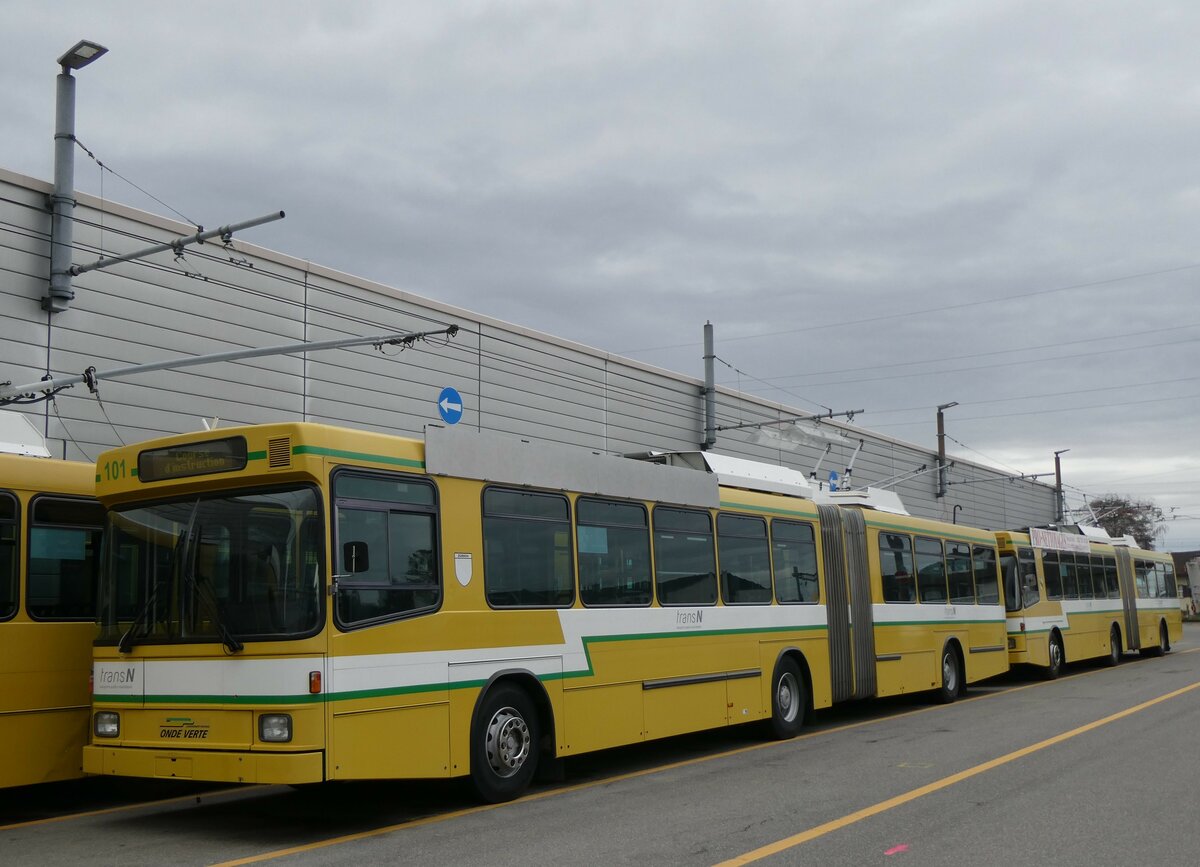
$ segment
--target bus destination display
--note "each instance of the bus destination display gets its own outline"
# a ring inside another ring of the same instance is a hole
[[[142,482],[153,482],[209,474],[242,470],[247,466],[247,448],[245,439],[241,437],[232,437],[224,439],[179,445],[143,451],[138,455],[138,475]]]

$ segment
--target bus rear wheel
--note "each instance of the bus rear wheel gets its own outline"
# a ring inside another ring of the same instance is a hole
[[[1061,636],[1057,633],[1053,633],[1049,639],[1048,652],[1048,664],[1044,672],[1045,678],[1049,680],[1057,679],[1061,673],[1064,661],[1064,651]]]
[[[951,703],[959,696],[961,689],[962,673],[958,655],[955,649],[951,644],[947,644],[943,649],[941,660],[941,671],[942,675],[941,684],[936,693],[937,700],[941,703]]]
[[[533,778],[538,762],[539,722],[532,702],[525,691],[510,683],[503,683],[489,690],[478,707],[472,730],[471,749],[471,775],[474,788],[485,801],[495,803],[512,800],[524,792]]]
[[[806,698],[803,678],[798,665],[792,657],[782,657],[776,665],[772,680],[772,713],[770,722],[773,735],[780,740],[793,738],[799,733],[803,725],[806,703]]]
[[[1144,648],[1141,653],[1146,656],[1159,657],[1164,656],[1170,649],[1169,641],[1166,624],[1160,621],[1159,634],[1159,640],[1157,645],[1153,647]]]
[[[1111,667],[1119,664],[1122,656],[1122,651],[1120,634],[1117,628],[1113,626],[1110,632],[1110,651],[1105,660],[1106,664]]]

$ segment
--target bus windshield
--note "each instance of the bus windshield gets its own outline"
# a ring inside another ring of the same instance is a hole
[[[271,640],[303,637],[316,631],[322,620],[322,528],[317,490],[308,486],[183,498],[109,511],[105,533],[98,605],[99,643],[118,643],[124,652],[135,644],[174,642],[221,642],[233,653],[241,649],[241,639]]]

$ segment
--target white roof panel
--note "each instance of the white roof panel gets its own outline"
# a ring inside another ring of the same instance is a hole
[[[51,457],[45,440],[35,427],[29,417],[22,413],[7,411],[0,411],[0,452],[14,454],[41,457]]]

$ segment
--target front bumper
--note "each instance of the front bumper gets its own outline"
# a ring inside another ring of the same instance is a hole
[[[321,751],[294,753],[257,752],[245,751],[231,752],[192,750],[166,750],[147,748],[88,745],[83,749],[83,770],[87,774],[236,783],[298,784],[324,781],[324,757]]]

